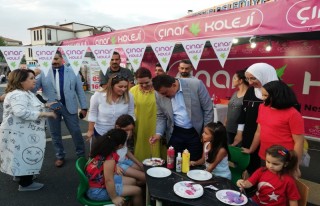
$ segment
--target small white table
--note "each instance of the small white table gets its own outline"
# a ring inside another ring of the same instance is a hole
[[[229,105],[223,104],[217,104],[215,105],[214,106],[214,120],[212,120],[216,123],[218,121],[222,122],[223,124],[227,116],[228,106]]]

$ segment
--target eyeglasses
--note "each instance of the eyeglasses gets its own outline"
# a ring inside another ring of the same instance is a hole
[[[253,77],[246,77],[246,79],[248,82],[251,81],[257,81],[257,78]]]

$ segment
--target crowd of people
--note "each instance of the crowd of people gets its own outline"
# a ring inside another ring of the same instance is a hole
[[[19,191],[31,191],[41,189],[44,185],[33,181],[35,174],[39,174],[44,156],[45,137],[44,123],[47,119],[56,157],[55,166],[59,168],[65,164],[65,152],[61,136],[61,119],[63,119],[72,137],[78,157],[86,156],[85,145],[79,126],[79,117],[84,118],[88,114],[88,129],[85,137],[90,143],[89,159],[85,171],[89,181],[88,197],[93,200],[110,200],[116,205],[123,205],[126,196],[132,196],[133,205],[142,205],[142,187],[146,182],[142,161],[151,157],[166,157],[165,152],[168,146],[174,146],[176,154],[186,149],[190,152],[190,166],[203,166],[205,170],[215,175],[231,179],[228,161],[230,157],[228,145],[241,147],[243,152],[250,154],[250,163],[246,171],[249,178],[238,180],[237,185],[242,188],[250,188],[265,182],[271,185],[277,198],[268,198],[270,191],[258,186],[253,201],[258,205],[281,205],[288,201],[290,206],[296,205],[299,195],[293,179],[300,176],[299,163],[303,152],[304,126],[297,99],[291,88],[277,77],[276,70],[271,65],[264,63],[256,63],[245,69],[237,71],[233,77],[232,85],[237,89],[229,101],[227,119],[223,122],[213,123],[213,104],[208,91],[202,81],[192,75],[193,67],[189,60],[181,60],[178,67],[179,72],[176,78],[168,75],[158,62],[152,70],[141,66],[133,75],[130,70],[119,66],[121,62],[119,53],[114,52],[106,74],[100,73],[101,89],[95,92],[91,98],[89,108],[86,101],[80,76],[75,74],[70,67],[63,65],[62,54],[58,51],[54,57],[51,69],[46,76],[39,70],[30,70],[20,69],[12,71],[9,76],[7,88],[0,100],[4,102],[3,122],[0,128],[0,171],[19,179]],[[34,93],[41,87],[43,98],[39,99]],[[80,105],[80,115],[78,111],[78,101]],[[289,190],[291,195],[286,196]]]

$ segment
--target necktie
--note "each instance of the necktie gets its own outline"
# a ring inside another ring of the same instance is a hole
[[[56,69],[55,78],[55,82],[57,95],[57,99],[60,100],[61,99],[60,92],[59,77],[59,69]]]

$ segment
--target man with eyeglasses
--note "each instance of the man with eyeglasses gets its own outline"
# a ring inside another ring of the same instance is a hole
[[[103,74],[103,72],[101,70],[99,74],[100,81],[100,85],[102,88],[106,88],[107,84],[109,79],[112,74],[119,74],[129,80],[129,87],[135,86],[134,85],[134,78],[132,73],[129,69],[121,67],[120,65],[121,61],[120,54],[117,52],[115,50],[110,61],[110,67],[107,69],[106,74]]]

